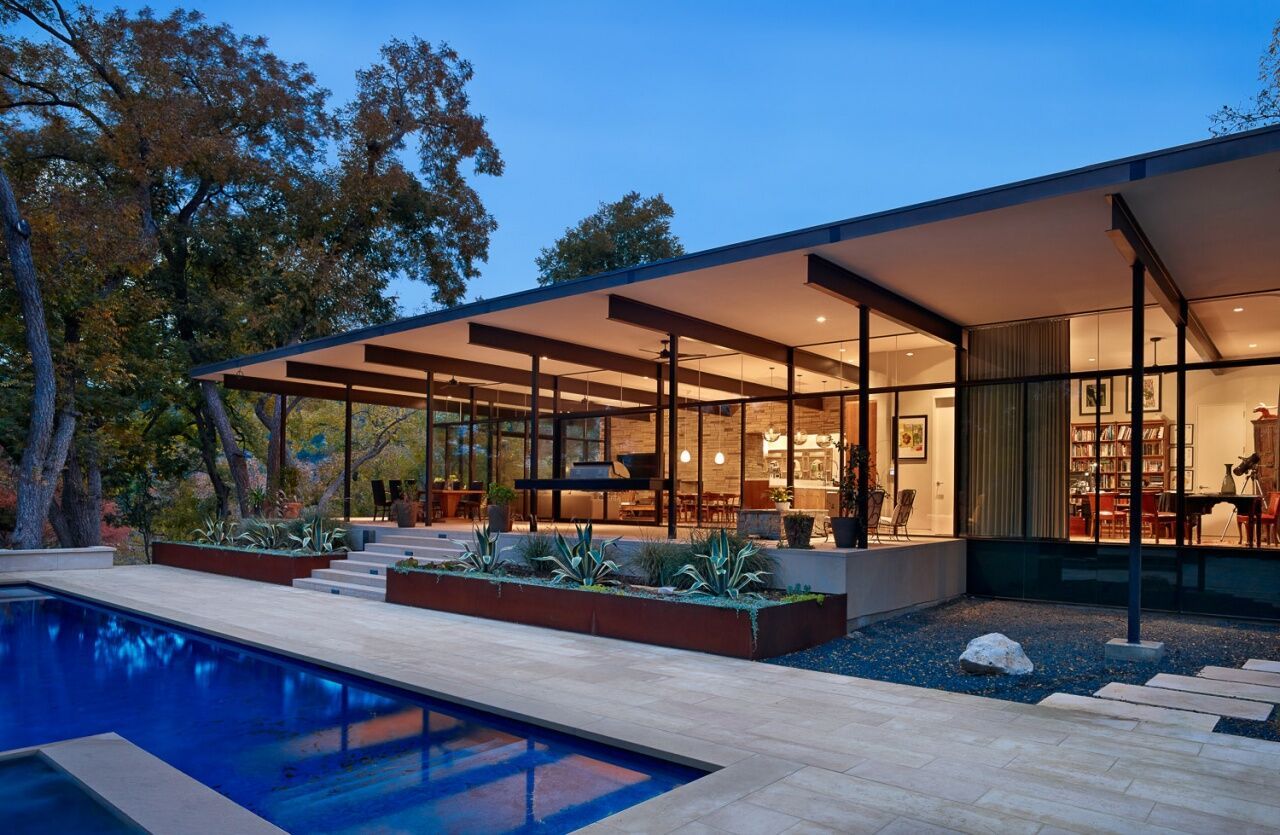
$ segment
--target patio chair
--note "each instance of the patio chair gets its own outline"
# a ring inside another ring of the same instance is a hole
[[[910,541],[908,526],[913,507],[916,494],[916,489],[904,489],[899,492],[897,501],[890,516],[879,518],[879,525],[887,524],[890,528],[890,535],[896,540],[900,535]],[[879,541],[879,531],[877,525],[877,541]]]
[[[386,485],[382,479],[375,479],[370,481],[373,499],[373,520],[378,521],[380,513],[384,519],[389,519],[390,512],[393,500],[388,498]]]
[[[403,493],[402,482],[399,480],[392,480],[390,483],[390,504],[400,500],[403,498]]]
[[[483,481],[471,481],[467,490],[472,491],[476,491],[459,499],[457,506],[458,515],[474,520],[479,517],[481,505],[481,496],[476,493],[483,490]]]

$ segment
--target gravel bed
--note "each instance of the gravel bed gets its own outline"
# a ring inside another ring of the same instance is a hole
[[[1089,696],[1109,682],[1143,684],[1158,672],[1194,675],[1205,666],[1240,667],[1248,658],[1280,659],[1280,625],[1143,613],[1143,639],[1165,641],[1166,657],[1157,664],[1107,664],[1102,647],[1109,638],[1125,636],[1126,618],[1123,610],[968,598],[879,623],[815,648],[771,659],[770,663],[1034,704],[1055,691]],[[988,632],[999,632],[1020,643],[1037,669],[1027,676],[972,676],[960,671],[958,660],[969,640]],[[1274,715],[1267,723],[1223,718],[1217,731],[1280,741],[1280,718]]]

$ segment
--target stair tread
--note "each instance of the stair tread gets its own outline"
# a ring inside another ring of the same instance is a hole
[[[1162,673],[1155,676],[1147,682],[1147,686],[1231,698],[1280,704],[1280,687],[1269,686],[1193,676],[1185,676]]]
[[[1054,693],[1042,700],[1039,705],[1060,709],[1081,711],[1114,718],[1183,726],[1211,732],[1221,717],[1217,715],[1122,701],[1063,693]]]
[[[307,590],[331,593],[336,588],[340,594],[348,596],[381,601],[385,599],[385,591],[373,587],[337,581],[323,580],[312,578],[301,578],[293,580],[293,586]]]
[[[330,568],[328,569],[318,569],[312,572],[312,579],[346,583],[374,588],[386,589],[386,579],[385,575],[354,571],[346,571],[339,569]]]
[[[1113,682],[1094,692],[1095,697],[1183,710],[1207,714],[1260,721],[1265,721],[1273,711],[1270,704],[1162,688]]]
[[[1280,673],[1280,661],[1261,659],[1248,659],[1244,665],[1244,669],[1255,670]]]

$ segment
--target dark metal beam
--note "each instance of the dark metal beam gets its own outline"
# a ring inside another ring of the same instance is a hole
[[[679,357],[679,335],[671,332],[668,336],[669,342],[668,372],[667,376],[668,386],[668,476],[667,534],[669,539],[675,539],[677,534],[677,519],[679,506],[677,499],[678,475],[678,403]]]
[[[342,402],[346,397],[346,388],[285,380],[278,380],[237,374],[225,376],[221,384],[227,389],[294,396]],[[425,405],[425,398],[378,392],[369,392],[353,389],[351,395],[353,402],[422,410]]]
[[[496,383],[528,386],[528,372],[519,369],[475,361],[458,359],[377,345],[365,345],[365,362],[370,363],[424,371],[428,370]],[[593,386],[596,394],[606,393],[611,397],[617,391],[620,401],[642,405],[655,405],[654,394],[647,390],[596,382]],[[559,377],[561,392],[565,394],[589,396],[593,387],[590,381],[568,376]]]
[[[1121,194],[1115,193],[1106,196],[1112,210],[1112,227],[1106,232],[1131,268],[1137,262],[1145,267],[1145,286],[1174,325],[1185,325],[1187,339],[1205,361],[1216,361],[1222,359],[1222,355],[1200,320],[1187,304],[1185,297]]]
[[[794,349],[782,343],[715,323],[617,295],[609,295],[608,319],[665,334],[671,332],[700,342],[778,363],[786,363],[794,351],[794,362],[797,367],[857,383],[860,378],[858,369],[843,362],[800,349]]]
[[[470,343],[496,349],[531,355],[536,355],[589,368],[616,371],[646,378],[654,372],[652,359],[640,358],[596,348],[477,323],[470,323]],[[721,375],[705,373],[699,374],[696,369],[678,369],[679,383],[698,384],[715,391],[738,392],[745,397],[782,397],[786,391],[769,386],[746,382]]]
[[[1141,640],[1142,514],[1143,421],[1145,416],[1142,409],[1145,356],[1145,311],[1144,266],[1141,261],[1134,261],[1131,266],[1132,296],[1130,400],[1132,406],[1130,418],[1129,513],[1128,605],[1127,643],[1139,644]],[[1183,440],[1179,426],[1179,444]]]
[[[929,309],[845,268],[817,255],[809,254],[807,258],[807,285],[849,303],[868,306],[878,314],[914,331],[934,337],[954,345],[963,345],[963,328],[958,324]]]

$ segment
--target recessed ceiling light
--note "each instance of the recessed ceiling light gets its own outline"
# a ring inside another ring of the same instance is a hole
[[[1256,348],[1258,347],[1258,343],[1249,343],[1248,347],[1251,348]]]
[[[1092,357],[1090,357],[1088,361],[1091,362],[1096,362],[1096,358]]]
[[[910,351],[906,352],[906,357],[912,357],[914,356],[914,352]]]
[[[1233,307],[1233,312],[1238,313],[1243,312],[1245,308],[1241,307],[1235,307],[1234,309]]]
[[[846,351],[846,349],[842,347],[838,349],[840,353],[845,353]]]
[[[826,322],[826,317],[821,315],[816,318],[817,322],[821,324]]]

